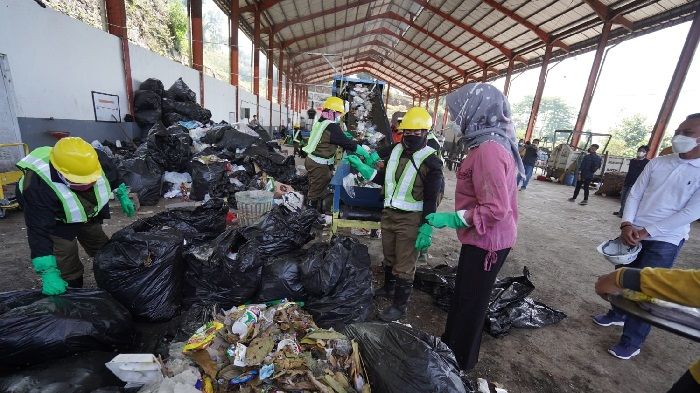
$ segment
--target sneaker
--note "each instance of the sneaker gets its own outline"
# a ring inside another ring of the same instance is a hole
[[[575,202],[576,199],[574,198],[569,198],[568,201],[571,202]]]
[[[584,200],[580,202],[580,205],[587,205],[588,203],[588,201],[586,200]]]
[[[640,348],[633,347],[622,343],[617,343],[613,348],[608,349],[608,353],[615,357],[619,359],[628,360],[635,356],[637,356],[640,352]]]
[[[606,312],[606,314],[597,315],[592,317],[593,320],[597,325],[605,327],[614,326],[624,326],[624,318],[617,318],[609,316]]]
[[[620,213],[618,212],[613,212],[612,214],[616,216],[620,216]]]
[[[518,190],[520,191],[524,191],[527,189],[524,187],[522,187]]]

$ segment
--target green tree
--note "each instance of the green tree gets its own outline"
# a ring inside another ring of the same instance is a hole
[[[168,21],[168,27],[169,27],[174,46],[177,51],[182,53],[187,46],[188,19],[185,7],[180,0],[170,0],[168,7],[168,12],[169,16]]]
[[[647,119],[642,114],[635,114],[624,118],[611,130],[612,138],[608,150],[612,155],[634,156],[638,147],[644,144],[648,141],[650,134],[651,126],[647,123]]]
[[[569,105],[560,97],[543,97],[540,106],[537,119],[533,133],[533,139],[542,137],[552,135],[555,130],[567,130],[573,128],[576,113],[574,108]],[[526,96],[518,102],[512,105],[513,119],[516,126],[516,134],[524,136],[530,116],[533,100],[533,96]]]

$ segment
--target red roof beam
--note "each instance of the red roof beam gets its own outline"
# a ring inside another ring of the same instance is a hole
[[[598,0],[582,0],[591,7],[594,12],[604,21],[612,20],[613,23],[618,24],[622,26],[627,30],[632,31],[632,22],[630,21],[620,14],[616,15],[612,9],[608,6]]]
[[[391,70],[388,72],[381,69],[363,60],[356,60],[348,65],[348,68],[343,70],[343,75],[347,75],[350,73],[355,72],[358,68],[371,69],[375,69],[378,73],[382,73],[382,77],[397,85],[412,91],[419,91],[416,87],[405,81],[398,76],[391,75]],[[309,81],[315,81],[322,80],[326,78],[330,78],[339,74],[337,74],[329,70],[325,72],[310,78]],[[425,87],[416,83],[419,88],[424,89]]]
[[[365,63],[360,63],[355,65],[347,70],[346,69],[347,73],[366,72],[376,76],[387,81],[391,83],[402,90],[409,93],[415,94],[419,91],[413,87],[411,87],[403,82],[398,81],[396,78],[376,68],[369,64]],[[330,79],[335,75],[331,74],[327,74],[325,75],[321,75],[311,80],[312,82],[317,81],[322,81],[327,78]]]
[[[246,13],[253,12],[257,10],[261,12],[266,10],[276,5],[282,1],[280,0],[264,0],[258,3],[251,4],[240,8],[240,13]]]
[[[382,67],[386,69],[385,74],[394,73],[398,75],[396,81],[399,81],[408,86],[412,84],[416,85],[422,89],[427,89],[427,87],[419,82],[415,79],[410,79],[399,71],[393,69],[386,65],[377,62],[370,58],[364,57],[360,58],[354,58],[341,69],[342,74],[347,74],[347,67],[351,67],[355,65],[359,62],[363,62],[371,65],[376,68],[375,63]],[[318,71],[321,72],[329,73],[333,74],[336,70],[327,70],[323,71]],[[313,80],[314,76],[307,76],[307,78],[312,78]],[[402,77],[406,79],[406,82],[403,82]]]
[[[570,48],[566,44],[559,40],[552,40],[551,35],[538,27],[527,19],[517,14],[517,13],[494,0],[483,0],[483,2],[526,28],[531,31],[541,39],[544,43],[548,43],[552,42],[554,45],[563,49],[568,52]]]
[[[309,14],[300,18],[290,20],[280,23],[278,23],[264,30],[267,33],[275,34],[290,26],[301,23],[321,17],[330,15],[353,8],[373,3],[375,0],[358,0],[360,1],[349,2],[347,4]]]

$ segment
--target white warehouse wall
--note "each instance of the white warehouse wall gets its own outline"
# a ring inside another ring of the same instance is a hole
[[[118,95],[122,118],[127,112],[126,94],[119,39],[114,36],[48,8],[41,8],[34,1],[20,0],[5,0],[0,3],[0,53],[7,55],[18,105],[18,117],[95,120],[92,98],[92,91]]]
[[[236,118],[235,114],[236,110],[235,106],[236,102],[236,91],[235,87],[223,81],[208,76],[204,76],[204,93],[205,97],[204,102],[204,106],[212,112],[212,121],[219,122],[222,120],[229,122]]]
[[[270,126],[270,102],[262,97],[259,100],[259,111],[258,118],[259,122],[262,126],[266,127]]]
[[[253,115],[257,115],[257,100],[256,96],[244,89],[239,89],[239,94],[240,98],[239,99],[240,121],[251,120]],[[250,109],[250,117],[251,118],[247,119],[243,117],[244,112],[244,108]]]
[[[149,78],[156,78],[163,82],[165,89],[168,89],[178,78],[182,77],[183,81],[197,94],[197,102],[199,102],[200,91],[199,76],[199,72],[191,68],[171,60],[132,43],[129,43],[130,56],[133,88],[135,92],[142,82]]]

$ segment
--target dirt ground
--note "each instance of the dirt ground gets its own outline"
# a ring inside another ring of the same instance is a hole
[[[630,361],[617,360],[608,354],[606,349],[615,344],[621,332],[620,327],[602,328],[592,324],[590,316],[605,311],[608,305],[593,290],[596,277],[611,270],[611,266],[596,253],[595,248],[601,241],[617,236],[619,219],[610,213],[618,208],[618,199],[592,196],[589,206],[580,206],[567,201],[574,188],[534,181],[529,189],[519,193],[520,215],[518,241],[501,271],[501,275],[520,275],[524,265],[529,268],[536,288],[532,297],[566,313],[568,317],[558,325],[532,330],[512,330],[508,336],[495,339],[484,333],[479,363],[473,375],[500,383],[511,392],[665,392],[700,354],[700,344],[654,328],[638,357]],[[0,291],[37,287],[38,281],[31,269],[24,220],[21,212],[12,212],[0,224],[0,242],[5,250],[0,257]],[[405,322],[438,336],[442,334],[446,313],[433,306],[431,296],[415,290]],[[453,230],[435,230],[428,265],[456,264],[460,245]],[[683,268],[700,268],[700,244],[696,241],[700,226],[697,222],[675,266]],[[380,281],[381,241],[364,237],[363,241],[369,245],[375,270],[375,285]],[[440,211],[454,210],[455,172],[446,172],[447,190]],[[134,220],[124,217],[117,206],[113,205],[113,218],[105,223],[105,230],[109,235]],[[86,270],[86,285],[94,286],[90,260],[83,253]],[[157,207],[142,207],[139,217],[163,210],[164,201]],[[376,305],[381,308],[388,304],[384,301]]]

